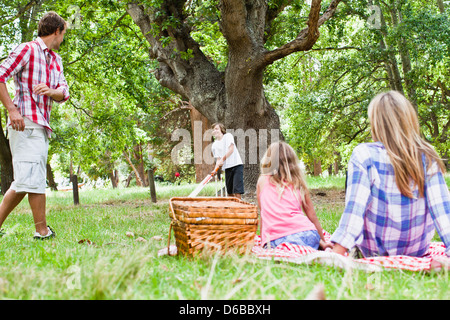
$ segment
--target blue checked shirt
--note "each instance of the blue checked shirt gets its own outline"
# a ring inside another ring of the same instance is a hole
[[[353,151],[348,167],[348,178],[345,203],[345,208],[338,227],[332,236],[331,241],[339,244],[348,249],[357,246],[362,252],[365,257],[404,255],[420,257],[426,255],[432,238],[436,229],[446,248],[446,254],[450,257],[450,198],[449,191],[442,174],[435,163],[428,169],[425,185],[425,197],[420,198],[416,185],[413,198],[406,197],[401,194],[395,182],[394,171],[386,151],[381,142],[359,144]]]

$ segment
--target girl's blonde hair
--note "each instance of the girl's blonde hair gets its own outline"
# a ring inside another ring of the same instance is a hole
[[[433,147],[429,144],[421,137],[419,123],[416,111],[408,100],[401,93],[394,91],[390,91],[376,96],[369,105],[368,109],[368,113],[373,139],[382,143],[388,154],[394,169],[395,181],[401,193],[405,196],[412,198],[413,196],[412,190],[410,185],[411,181],[418,187],[420,196],[424,196],[425,173],[422,158],[424,154],[426,158],[426,169],[430,167],[433,161],[436,161],[441,171],[445,172],[444,164]]]
[[[289,190],[293,190],[289,187],[293,187],[294,196],[298,199],[296,190],[300,192],[301,199],[304,203],[305,195],[308,191],[304,176],[299,164],[299,160],[295,152],[291,146],[284,142],[281,141],[273,143],[269,146],[260,163],[261,175],[270,175],[270,182],[276,186],[278,191],[279,199],[287,186]]]

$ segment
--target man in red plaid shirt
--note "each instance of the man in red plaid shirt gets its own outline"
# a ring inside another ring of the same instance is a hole
[[[53,51],[58,50],[66,32],[66,23],[56,12],[47,12],[39,22],[37,40],[19,45],[0,66],[0,100],[7,110],[9,115],[7,126],[13,162],[14,178],[10,188],[6,193],[0,206],[0,228],[10,213],[22,200],[27,193],[34,220],[36,231],[34,237],[38,239],[50,238],[55,236],[53,230],[47,225],[45,212],[46,206],[45,190],[46,186],[46,169],[48,150],[48,140],[52,131],[49,123],[51,110],[53,102],[65,102],[69,97],[69,89],[63,74],[62,58]],[[6,85],[7,80],[13,77],[15,85],[15,97],[11,100]],[[0,229],[0,236],[5,233]]]

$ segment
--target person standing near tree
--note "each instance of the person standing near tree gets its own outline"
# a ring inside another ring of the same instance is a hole
[[[53,51],[58,50],[64,39],[67,25],[64,19],[52,11],[45,14],[40,20],[38,26],[38,36],[36,40],[19,45],[0,66],[0,100],[7,110],[9,116],[7,125],[14,170],[14,180],[5,195],[0,205],[0,228],[8,216],[27,194],[33,217],[36,231],[34,235],[35,239],[47,239],[55,236],[54,232],[46,223],[46,168],[48,153],[48,140],[52,131],[49,123],[51,110],[53,101],[61,103],[69,100],[69,89],[63,73],[62,58]],[[6,85],[7,80],[14,77],[15,89],[14,101],[10,98]],[[0,235],[6,234],[1,228]]]
[[[224,125],[220,123],[216,123],[212,125],[213,132],[212,133],[215,139],[212,145],[211,150],[216,161],[216,169],[221,166],[225,173],[225,177],[227,192],[229,196],[241,199],[242,194],[244,194],[243,165],[239,152],[235,144],[233,135],[231,133],[227,133]]]

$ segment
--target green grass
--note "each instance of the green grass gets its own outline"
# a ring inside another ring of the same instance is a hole
[[[57,237],[50,241],[36,241],[32,239],[34,226],[26,198],[8,218],[3,226],[9,234],[0,239],[0,299],[54,299],[59,300],[80,299],[84,300],[113,299],[157,299],[162,300],[197,299],[270,300],[304,299],[317,284],[324,284],[327,299],[450,299],[450,280],[447,272],[434,273],[397,271],[388,271],[372,274],[357,270],[349,271],[321,265],[299,265],[260,260],[252,256],[208,255],[191,259],[178,256],[158,256],[158,250],[167,247],[169,226],[168,199],[173,196],[187,196],[193,189],[194,185],[169,186],[157,185],[158,204],[150,203],[148,189],[136,188],[109,190],[80,190],[80,205],[74,207],[71,192],[49,192],[47,200],[48,223],[56,230]],[[325,204],[318,204],[316,210],[324,228],[332,232],[337,225],[342,208]],[[341,188],[342,179],[333,182],[311,178],[310,188]],[[210,196],[214,191],[214,185],[209,185],[201,194]],[[127,232],[132,232],[135,236],[127,236]]]
[[[308,188],[313,189],[331,188],[336,189],[344,189],[345,187],[345,176],[336,176],[320,177],[308,176],[307,179]]]

